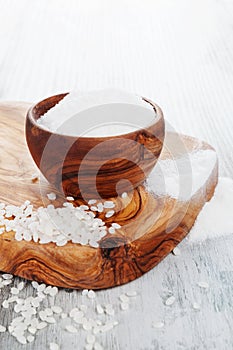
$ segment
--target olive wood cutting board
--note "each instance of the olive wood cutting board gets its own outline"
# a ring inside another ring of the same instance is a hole
[[[187,235],[204,204],[212,197],[218,180],[218,165],[217,160],[212,170],[203,180],[202,186],[192,196],[190,200],[182,201],[166,196],[156,196],[148,192],[144,186],[140,186],[126,198],[111,199],[116,203],[117,214],[113,217],[106,220],[110,222],[117,222],[122,226],[114,235],[106,235],[100,243],[100,247],[96,248],[70,243],[62,247],[57,247],[54,243],[42,244],[24,241],[17,242],[14,238],[14,232],[5,232],[0,235],[0,270],[32,280],[62,287],[81,289],[100,289],[120,285],[136,279],[151,269],[170,253],[179,242]],[[52,191],[57,192],[43,178],[36,182],[32,182],[32,176],[37,170],[30,155],[25,142],[24,125],[26,112],[30,105],[25,103],[0,103],[0,145],[1,149],[0,168],[0,201],[9,204],[20,205],[26,200],[30,200],[35,209],[39,207],[50,203],[46,195]],[[211,146],[195,138],[168,132],[165,139],[165,145],[161,155],[162,159],[179,156],[199,149],[204,150],[214,150]],[[58,196],[56,206],[64,200]]]

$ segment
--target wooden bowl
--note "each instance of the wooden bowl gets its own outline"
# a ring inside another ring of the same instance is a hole
[[[163,147],[164,133],[164,120],[162,110],[154,103],[146,99],[143,99],[153,106],[155,113],[155,119],[151,124],[142,129],[136,130],[127,134],[104,137],[77,137],[50,132],[38,124],[37,120],[68,94],[60,94],[48,98],[31,107],[27,113],[26,120],[26,138],[29,149],[36,164],[47,180],[66,196],[80,197],[85,199],[102,197],[103,198],[114,197],[123,192],[136,187],[143,182],[155,165]]]

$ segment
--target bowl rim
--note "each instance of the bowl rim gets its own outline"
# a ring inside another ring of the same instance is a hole
[[[35,113],[39,105],[51,99],[51,98],[62,97],[54,106],[60,102],[65,96],[69,94],[69,92],[65,92],[67,93],[62,93],[50,96],[42,100],[31,106],[27,112],[26,119],[29,119],[32,124],[37,128],[51,135],[54,135],[58,137],[65,137],[71,140],[77,140],[77,139],[85,141],[98,140],[106,140],[118,138],[129,138],[138,133],[142,132],[158,125],[162,122],[164,123],[164,116],[161,108],[155,103],[149,99],[142,96],[141,97],[143,100],[151,105],[155,113],[155,120],[150,123],[151,124],[146,125],[128,133],[121,134],[117,135],[107,136],[92,136],[94,137],[86,136],[81,136],[77,135],[77,136],[58,133],[50,130],[38,124],[37,119],[39,118],[35,118],[36,113]]]

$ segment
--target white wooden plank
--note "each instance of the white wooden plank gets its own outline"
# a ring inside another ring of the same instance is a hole
[[[124,88],[151,98],[160,104],[168,121],[178,130],[205,139],[216,147],[220,160],[220,174],[233,176],[233,28],[233,2],[229,0],[198,0],[116,1],[61,1],[0,0],[0,100],[12,100],[37,101],[51,94],[70,90],[76,86],[81,89],[92,89],[112,86]],[[113,332],[104,335],[101,341],[106,349],[168,350],[173,349],[233,349],[232,283],[233,279],[232,236],[196,245],[191,245],[186,241],[182,243],[180,257],[170,256],[151,272],[129,285],[97,293],[100,301],[114,301],[122,292],[132,288],[138,290],[140,295],[129,311],[119,313],[120,325]],[[26,345],[26,349],[46,349],[51,340],[62,344],[62,349],[82,349],[84,344],[84,334],[75,336],[60,331],[62,325],[57,328],[51,326],[48,331],[42,331],[34,344]],[[80,293],[75,291],[71,295],[62,290],[56,298],[57,303],[67,310],[81,301]],[[0,334],[0,348],[21,349],[9,334]],[[163,303],[168,294],[168,290],[172,290],[178,301],[171,307],[165,307]],[[0,324],[7,324],[11,317],[11,312],[1,309]],[[159,330],[150,327],[153,320],[165,320],[165,327]],[[208,291],[201,290],[196,284],[198,280],[206,280],[211,285]],[[192,308],[193,300],[201,303],[201,310],[195,312]],[[7,288],[1,295],[2,300],[8,293]],[[24,294],[31,293],[28,286]]]

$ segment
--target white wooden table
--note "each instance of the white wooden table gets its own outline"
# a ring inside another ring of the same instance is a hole
[[[216,148],[220,161],[220,175],[233,177],[233,0],[190,0],[100,1],[42,0],[14,0],[10,1],[0,0],[0,100],[36,101],[55,93],[68,91],[77,87],[81,89],[92,89],[108,87],[119,87],[149,97],[161,106],[168,121],[178,131],[205,139]],[[171,255],[145,276],[125,286],[97,293],[98,301],[115,302],[122,292],[133,289],[140,293],[128,312],[118,312],[119,326],[102,336],[101,342],[106,350],[160,350],[233,349],[233,293],[233,255],[232,251],[233,237],[229,236],[192,246],[187,240],[180,245],[181,257]],[[26,345],[24,349],[47,349],[50,341],[61,343],[61,349],[83,349],[85,342],[83,333],[74,336],[63,331],[61,326],[52,326],[38,335],[35,343]],[[68,310],[78,304],[81,299],[80,292],[67,293],[64,289],[56,296],[56,303]],[[0,334],[0,349],[23,349],[8,333]],[[0,308],[0,324],[6,324],[12,317],[11,311]],[[176,303],[170,308],[163,303],[170,291],[176,296]],[[207,281],[211,287],[207,291],[200,289],[196,283],[201,280]],[[161,329],[151,328],[152,321],[165,321],[165,326]],[[201,305],[200,311],[195,311],[191,305],[196,301]],[[0,299],[6,298],[8,291],[7,287],[0,293]],[[25,290],[25,295],[32,292],[29,284]]]

